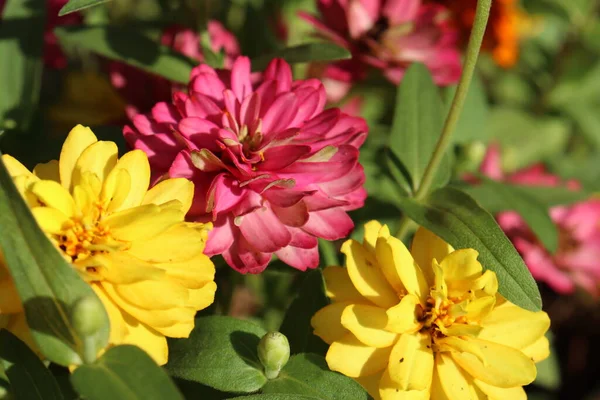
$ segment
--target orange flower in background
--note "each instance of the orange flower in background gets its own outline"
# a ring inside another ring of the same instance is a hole
[[[520,40],[523,35],[522,28],[523,23],[527,18],[525,14],[520,8],[517,0],[494,0],[492,4],[488,25],[483,42],[482,49],[491,53],[493,58],[498,65],[505,68],[509,68],[515,65],[518,59],[519,53],[519,44]],[[454,16],[455,23],[460,32],[464,42],[466,45],[474,20],[477,0],[433,0],[437,3],[442,4],[450,9]]]

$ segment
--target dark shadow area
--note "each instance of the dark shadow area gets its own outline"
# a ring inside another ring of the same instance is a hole
[[[230,398],[234,395],[219,391],[210,387],[203,385],[199,383],[187,380],[176,378],[172,378],[178,388],[183,395],[186,400],[210,399],[213,400],[222,400]]]
[[[257,335],[241,331],[235,331],[230,334],[230,340],[233,348],[239,356],[243,359],[246,364],[256,367],[261,365],[258,358],[257,349],[260,339]]]

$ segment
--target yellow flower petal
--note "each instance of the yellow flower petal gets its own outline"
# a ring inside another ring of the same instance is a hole
[[[201,288],[188,289],[188,306],[198,310],[204,309],[214,302],[215,293],[217,288],[215,281],[206,282]]]
[[[163,310],[187,306],[189,302],[189,294],[187,289],[165,279],[157,281],[152,281],[148,280],[127,284],[114,285],[115,291],[121,298],[134,306],[151,310]]]
[[[427,333],[423,333],[407,334],[401,334],[398,341],[394,346],[390,355],[389,362],[388,372],[391,379],[398,384],[398,389],[405,391],[428,391],[431,385],[433,369],[434,369],[434,358],[431,346],[431,336]]]
[[[183,220],[183,215],[179,210],[173,209],[162,210],[158,205],[151,204],[141,206],[121,211],[108,216],[104,221],[109,228],[116,239],[127,241],[147,240],[155,236],[160,234]]]
[[[128,329],[128,334],[122,344],[131,344],[139,347],[145,351],[159,365],[163,365],[167,363],[168,357],[168,349],[166,337],[138,321],[126,314],[124,314],[124,319]]]
[[[452,357],[458,365],[475,378],[491,385],[506,388],[526,385],[532,382],[536,376],[536,370],[534,362],[519,350],[492,342],[469,337],[463,337],[464,341],[478,347],[483,357],[484,362],[476,356],[470,353],[457,351],[451,352]]]
[[[100,200],[107,211],[112,213],[121,209],[121,205],[124,203],[130,192],[132,184],[132,180],[131,176],[127,170],[115,168],[109,173],[104,182],[100,194]]]
[[[92,282],[91,287],[102,302],[108,315],[110,324],[110,330],[109,343],[117,345],[122,343],[128,332],[127,326],[124,321],[124,317],[121,311],[105,292],[100,285]]]
[[[537,341],[530,345],[520,350],[525,354],[525,355],[531,359],[536,363],[545,359],[550,356],[550,347],[549,340],[545,336],[541,336]]]
[[[428,295],[429,297],[430,286],[421,269],[417,264],[408,250],[400,240],[392,236],[387,239],[387,243],[390,247],[392,251],[394,263],[393,265],[403,285],[408,293],[416,295],[420,300],[422,305],[425,305]]]
[[[354,378],[368,393],[375,400],[380,400],[381,398],[379,394],[379,390],[381,378],[385,371],[386,370],[382,370],[382,371],[372,375],[362,377]]]
[[[354,334],[359,341],[368,346],[379,348],[392,346],[399,336],[395,333],[389,332],[385,330],[388,320],[386,310],[376,306],[356,304],[353,304],[346,307],[343,312],[341,318],[341,324],[347,329]]]
[[[34,175],[43,180],[49,180],[61,183],[60,182],[59,163],[57,160],[52,160],[46,163],[41,163],[36,165],[33,171]]]
[[[109,252],[107,253],[99,253],[75,262],[73,266],[91,281],[103,280],[115,284],[128,284],[153,279],[159,279],[166,275],[165,271],[152,264],[136,258],[124,252]]]
[[[338,266],[328,266],[323,271],[323,275],[325,282],[326,290],[326,294],[332,301],[339,302],[366,303],[370,302],[362,296],[356,289],[350,278],[346,268]]]
[[[388,322],[386,329],[392,332],[401,333],[414,333],[421,329],[422,325],[418,320],[418,307],[421,308],[419,299],[415,295],[409,294],[404,296],[398,305],[392,307],[387,310]]]
[[[480,276],[483,270],[481,265],[477,260],[479,253],[473,249],[459,249],[449,254],[439,263],[444,270],[444,275],[447,282],[449,283],[456,280],[473,280]]]
[[[384,275],[378,267],[372,260],[372,258],[361,244],[353,240],[348,240],[342,246],[341,250],[346,256],[346,264],[348,273],[353,284],[362,295],[376,305],[381,307],[388,308],[398,303],[399,299],[397,294],[387,281]]]
[[[102,184],[106,178],[116,165],[118,157],[118,148],[114,142],[104,141],[99,141],[92,144],[83,151],[77,161],[73,170],[72,181],[73,186],[80,184],[82,177],[86,172],[95,175]],[[62,171],[61,178],[62,180]]]
[[[349,333],[339,340],[332,343],[327,353],[326,358],[328,365],[331,370],[340,372],[345,375],[354,378],[371,375],[381,371],[387,367],[389,355],[392,348],[376,348],[363,345],[355,336]]]
[[[444,353],[437,353],[435,360],[435,368],[431,390],[431,400],[488,400],[475,386],[472,379],[454,362],[450,356]]]
[[[485,296],[477,299],[468,303],[466,307],[466,316],[469,321],[479,321],[486,317],[491,313],[494,308],[495,303],[496,299],[495,296]]]
[[[371,220],[364,225],[364,231],[363,246],[372,252],[375,250],[376,244],[380,231],[382,227],[381,223],[375,220]]]
[[[399,384],[391,379],[389,369],[384,371],[380,381],[379,392],[379,398],[382,400],[430,400],[430,395],[429,390],[407,390],[409,391],[402,390]]]
[[[69,226],[71,222],[70,218],[60,211],[56,209],[47,207],[33,207],[31,211],[37,222],[45,233],[58,235],[62,233],[65,227]]]
[[[377,239],[375,251],[377,262],[386,279],[397,293],[406,293],[406,289],[403,284],[398,273],[398,269],[396,265],[397,260],[394,259],[394,255],[392,247],[388,242],[389,236],[387,237],[381,237]]]
[[[111,207],[111,211],[117,211],[141,205],[150,184],[150,168],[147,156],[142,150],[132,150],[121,157],[116,164],[115,169],[121,169],[127,171],[130,176],[130,187],[126,197],[117,205]]]
[[[48,180],[41,180],[30,185],[30,192],[37,196],[40,202],[47,206],[56,209],[71,218],[75,213],[75,204],[73,199],[69,192],[57,182]]]
[[[550,327],[550,320],[548,316],[545,312],[531,312],[511,304],[503,307],[494,309],[486,318],[481,321],[483,328],[479,336],[480,339],[491,341],[518,349],[522,349],[532,344],[541,338]]]
[[[74,169],[77,162],[83,151],[91,145],[97,142],[97,138],[89,128],[78,125],[71,130],[64,143],[60,155],[59,166],[60,180],[63,185],[68,191],[71,187]]]
[[[152,262],[177,262],[191,259],[202,253],[205,243],[204,235],[201,231],[189,227],[184,223],[178,223],[165,231],[147,240],[138,240],[133,242],[127,253],[144,260]]]
[[[351,304],[347,302],[337,302],[326,306],[318,311],[311,319],[311,324],[314,330],[313,333],[329,344],[342,339],[348,332],[341,322],[342,313],[347,306]]]
[[[192,182],[184,178],[172,178],[161,181],[149,190],[148,190],[143,199],[141,204],[155,204],[159,205],[172,200],[179,200],[182,205],[182,210],[187,213],[192,203],[194,192],[194,186]]]
[[[478,380],[474,380],[475,385],[484,393],[488,396],[488,400],[527,400],[527,396],[524,389],[520,386],[511,388],[501,388],[490,385]]]
[[[414,259],[425,275],[430,286],[433,286],[434,278],[432,267],[432,261],[435,259],[439,263],[449,254],[454,251],[453,247],[440,238],[432,232],[422,227],[420,227],[415,234],[411,246],[411,253]]]
[[[21,175],[31,175],[31,173],[23,164],[13,157],[9,155],[6,154],[2,155],[2,160],[10,176],[14,178]]]

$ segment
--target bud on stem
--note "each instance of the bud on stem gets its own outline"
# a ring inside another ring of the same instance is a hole
[[[278,377],[281,370],[286,364],[288,362],[290,354],[290,349],[287,337],[279,332],[267,332],[260,341],[258,347],[258,356],[264,368],[265,376],[269,379],[274,379]]]

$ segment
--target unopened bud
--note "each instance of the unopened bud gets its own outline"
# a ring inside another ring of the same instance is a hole
[[[281,369],[285,366],[289,359],[290,355],[290,350],[289,343],[285,335],[279,332],[269,332],[263,336],[258,345],[258,356],[261,362],[264,367],[265,375],[268,379],[273,379],[278,377]]]
[[[78,300],[74,305],[71,312],[71,322],[76,333],[82,336],[91,336],[98,332],[103,327],[105,312],[104,307],[98,299],[92,296],[87,296]]]

